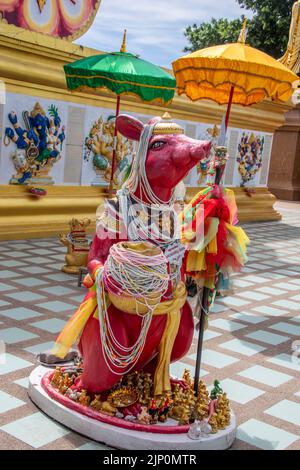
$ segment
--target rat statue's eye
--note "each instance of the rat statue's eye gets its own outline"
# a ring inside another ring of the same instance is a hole
[[[165,144],[165,142],[163,141],[155,141],[155,142],[151,144],[150,149],[157,149],[162,148]]]

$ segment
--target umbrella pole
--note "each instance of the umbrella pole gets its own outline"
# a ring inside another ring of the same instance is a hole
[[[227,131],[229,123],[230,116],[232,105],[234,92],[234,88],[235,88],[232,84],[231,88],[229,98],[226,115],[225,119],[225,123],[226,131]]]
[[[200,293],[198,293],[198,306],[200,302],[200,316],[198,325],[199,331],[198,337],[197,352],[196,365],[195,369],[194,386],[195,396],[199,395],[198,394],[201,363],[202,356],[203,344],[205,325],[205,316],[207,312],[209,289],[204,286],[202,294],[202,299]]]
[[[116,160],[117,148],[117,127],[115,122],[114,137],[113,148],[113,152],[112,165],[110,182],[109,189],[109,198],[113,197],[113,192],[114,176]],[[121,99],[119,94],[117,97],[116,110],[116,118],[117,118],[120,112],[120,103]]]
[[[204,333],[205,325],[205,317],[208,311],[208,304],[210,291],[211,290],[204,286],[202,294],[202,300],[200,295],[198,295],[198,302],[197,307],[200,307],[200,314],[198,326],[199,330],[197,350],[196,366],[195,370],[194,387],[195,395],[198,395],[201,364],[203,344]],[[230,92],[226,115],[225,119],[225,123],[226,133],[228,128],[230,115],[233,99],[234,90],[234,86],[232,86]],[[219,185],[222,177],[223,172],[221,168],[217,167],[216,171],[215,180],[215,185]]]

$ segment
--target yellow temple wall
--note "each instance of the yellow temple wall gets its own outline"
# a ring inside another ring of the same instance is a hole
[[[109,93],[92,93],[69,92],[66,88],[63,65],[67,63],[100,52],[61,40],[22,30],[6,25],[1,25],[0,36],[0,79],[5,83],[7,95],[7,103],[0,106],[0,122],[2,131],[0,150],[0,239],[44,237],[68,230],[68,222],[74,216],[79,218],[88,217],[95,221],[96,208],[101,204],[105,196],[106,188],[82,184],[82,165],[84,141],[88,128],[83,121],[90,112],[87,122],[91,123],[99,109],[99,114],[113,113],[115,106],[115,96]],[[30,195],[26,186],[8,184],[9,180],[6,176],[13,168],[10,155],[11,149],[3,144],[4,131],[8,124],[7,116],[11,102],[24,110],[31,111],[33,105],[38,100],[43,107],[50,103],[61,104],[63,111],[63,122],[66,126],[66,140],[64,144],[63,157],[64,167],[60,161],[56,171],[59,183],[46,187],[48,195],[39,199]],[[145,120],[154,115],[160,115],[165,111],[169,111],[173,118],[185,124],[186,132],[193,137],[199,137],[198,126],[220,124],[225,108],[208,101],[193,103],[184,97],[176,96],[172,104],[167,108],[140,102],[131,97],[122,97],[122,110],[136,115]],[[271,155],[272,136],[276,130],[284,124],[285,113],[291,109],[290,105],[276,104],[268,101],[250,108],[233,107],[230,125],[232,138],[228,145],[233,147],[243,131],[258,133],[265,136]],[[255,193],[250,196],[242,188],[234,187],[239,209],[239,217],[242,222],[262,220],[277,220],[281,217],[273,208],[275,198],[267,189],[268,170],[269,160],[262,169],[262,173],[257,179],[258,184],[254,189]],[[231,154],[225,179],[225,185],[233,186],[236,156],[234,149]],[[195,181],[195,174],[188,182],[187,196],[192,196],[199,188],[188,183]]]

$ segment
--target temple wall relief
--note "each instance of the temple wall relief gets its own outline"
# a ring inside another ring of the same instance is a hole
[[[104,187],[108,185],[111,172],[115,115],[113,109],[79,105],[62,101],[51,100],[14,93],[7,93],[6,104],[1,106],[2,116],[2,129],[0,169],[0,184],[51,186],[52,185],[97,186]],[[224,178],[224,185],[237,187],[244,186],[267,187],[268,174],[273,135],[269,133],[235,128],[229,128],[227,140],[229,159]],[[118,135],[117,143],[116,181],[120,186],[130,168],[132,157],[136,152],[136,144]],[[216,146],[220,133],[220,126],[183,120],[178,120],[189,137],[205,140],[211,140]],[[207,160],[192,170],[185,180],[186,185],[192,187],[201,187],[212,181]],[[149,121],[151,115],[129,112],[145,122]]]
[[[6,103],[3,107],[3,117],[1,137],[1,153],[0,184],[33,185],[52,185],[64,183],[65,150],[66,126],[68,107],[65,103],[52,100],[43,100],[34,97],[11,93],[7,93]]]

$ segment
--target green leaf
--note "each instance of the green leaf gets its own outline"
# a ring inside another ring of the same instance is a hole
[[[58,107],[52,104],[48,109],[48,112],[51,117],[56,118],[58,117]]]

